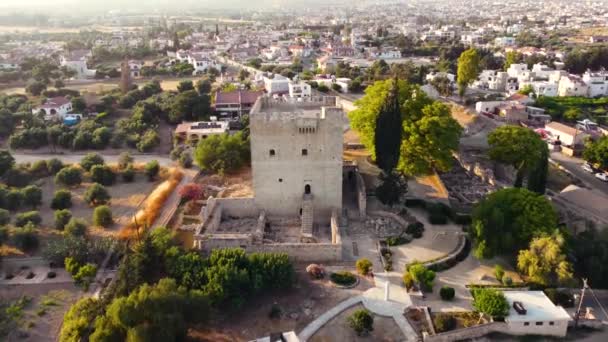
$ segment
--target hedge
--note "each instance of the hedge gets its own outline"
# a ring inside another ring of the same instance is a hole
[[[346,271],[343,271],[339,272],[331,273],[330,276],[331,281],[339,285],[346,286],[353,285],[356,281],[356,276],[351,273]]]

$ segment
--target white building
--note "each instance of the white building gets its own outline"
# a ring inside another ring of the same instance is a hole
[[[72,106],[71,102],[68,98],[64,97],[56,97],[48,99],[41,105],[32,109],[33,114],[43,113],[45,120],[50,120],[63,119],[68,113],[72,111]]]
[[[529,72],[527,65],[528,64],[521,64],[513,63],[515,64],[511,64],[507,70],[507,73],[509,77],[517,78],[519,79],[521,75],[527,72]]]
[[[502,47],[514,46],[516,43],[516,39],[513,37],[508,37],[504,36],[506,37],[499,37],[495,38],[494,43],[494,45]]]
[[[60,56],[60,65],[69,69],[75,72],[77,74],[73,78],[80,79],[87,78],[91,78],[95,76],[97,70],[88,69],[87,62],[90,57],[92,57],[92,52],[89,50],[77,50],[69,53],[64,54]]]
[[[453,74],[445,72],[432,72],[428,74],[427,74],[425,78],[426,82],[431,82],[436,78],[447,78],[451,83],[455,83],[456,76]]]
[[[477,81],[474,83],[474,87],[482,89],[486,89],[498,91],[506,91],[508,76],[507,72],[500,71],[494,70],[483,70],[480,74]]]
[[[558,89],[558,96],[587,96],[588,94],[589,88],[582,79],[581,77],[573,75],[567,75],[561,77],[559,82]]]
[[[509,314],[505,319],[511,334],[518,335],[543,335],[565,337],[567,333],[568,322],[572,319],[565,309],[552,303],[550,299],[545,295],[543,291],[503,291],[504,294],[509,304]]]
[[[285,94],[289,93],[289,87],[290,79],[281,75],[277,74],[272,74],[272,77],[268,76],[263,76],[264,87],[267,93],[271,95],[278,94]]]
[[[311,97],[312,93],[312,91],[311,87],[308,83],[300,81],[301,82],[295,82],[291,81],[293,82],[289,82],[289,96],[292,98],[307,98]]]
[[[222,65],[211,58],[208,53],[200,52],[193,52],[188,54],[187,60],[189,64],[191,64],[194,68],[193,75],[197,75],[205,73],[210,69],[214,69],[221,72],[222,68]]]
[[[588,97],[599,97],[608,95],[608,72],[604,71],[599,72],[595,73],[588,71],[583,74],[582,80],[589,88],[589,92]]]

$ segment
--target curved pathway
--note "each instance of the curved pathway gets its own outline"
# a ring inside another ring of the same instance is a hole
[[[375,274],[375,287],[369,289],[362,294],[348,299],[338,304],[307,325],[298,335],[300,341],[306,342],[320,329],[331,320],[347,309],[357,304],[362,303],[366,309],[377,315],[388,317],[392,317],[402,332],[406,340],[411,341],[418,341],[418,336],[404,316],[404,310],[412,304],[408,294],[402,286],[392,283],[386,273],[380,274]],[[388,301],[384,300],[385,292],[385,288],[387,281],[389,285],[389,296]]]

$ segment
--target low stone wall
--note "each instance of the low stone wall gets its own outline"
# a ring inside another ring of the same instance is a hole
[[[254,217],[258,217],[260,210],[256,205],[253,197],[244,197],[242,198],[217,198],[216,200],[222,207],[222,215],[225,217],[233,217],[237,218]]]
[[[409,224],[405,219],[398,215],[390,212],[379,210],[375,210],[377,211],[370,211],[368,214],[371,216],[377,216],[385,218],[388,218],[398,222],[404,229],[407,228],[408,224]]]
[[[304,243],[279,243],[277,244],[259,244],[249,246],[245,249],[249,252],[259,252],[286,253],[291,257],[299,261],[310,262],[319,262],[340,261],[342,258],[342,244],[316,243],[312,243],[308,244]]]
[[[216,198],[210,197],[207,202],[207,206],[204,207],[202,211],[202,219],[203,223],[199,226],[201,227],[196,231],[196,235],[205,234],[209,234],[214,232],[218,229],[221,222],[222,214],[222,206],[218,202]]]
[[[460,329],[433,335],[423,334],[423,341],[427,342],[449,342],[462,340],[476,338],[495,332],[509,333],[509,329],[506,323],[502,322],[494,322],[490,323],[467,328]]]
[[[459,239],[458,244],[455,249],[443,257],[439,259],[423,263],[426,267],[431,269],[439,267],[444,264],[449,264],[453,263],[454,265],[459,261],[455,259],[457,259],[461,256],[467,244],[467,239],[465,235],[459,235]]]

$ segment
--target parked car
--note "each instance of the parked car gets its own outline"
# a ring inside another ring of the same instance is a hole
[[[588,163],[583,163],[581,167],[582,167],[582,169],[590,173],[593,173],[594,171],[593,167]]]
[[[595,174],[595,177],[605,182],[608,182],[608,174],[604,172],[600,172]]]

